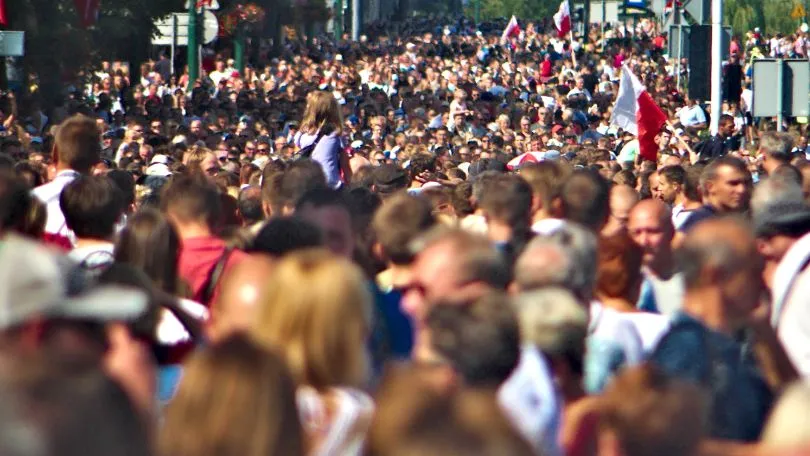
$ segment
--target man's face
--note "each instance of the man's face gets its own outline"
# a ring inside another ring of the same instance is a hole
[[[195,135],[199,135],[202,131],[202,125],[201,121],[197,120],[193,121],[192,121],[189,128],[191,133]]]
[[[628,222],[628,232],[631,238],[643,251],[643,258],[644,264],[651,264],[662,254],[671,250],[671,243],[674,236],[674,231],[671,224],[663,224],[660,217],[651,211],[647,210],[636,210],[631,213]]]
[[[657,172],[650,175],[648,180],[649,184],[650,191],[653,198],[658,199],[662,199],[661,196],[659,186],[659,176]]]
[[[731,166],[721,166],[717,171],[717,176],[713,181],[707,182],[707,190],[713,204],[717,206],[716,208],[724,212],[738,212],[747,209],[750,200],[751,188],[751,180],[749,175]]]
[[[353,256],[355,243],[354,238],[351,216],[347,210],[340,206],[332,206],[314,207],[311,205],[305,205],[297,214],[303,219],[318,226],[323,232],[327,247],[334,253],[349,259]]]
[[[665,176],[659,175],[658,178],[658,193],[661,200],[669,205],[673,205],[680,191],[680,185],[670,181]]]
[[[220,168],[219,162],[217,158],[214,154],[210,153],[205,156],[205,158],[201,161],[200,166],[202,170],[209,178],[213,178],[219,172]]]
[[[429,311],[428,306],[430,302],[450,297],[463,286],[459,282],[458,265],[456,259],[458,255],[454,248],[446,243],[438,243],[426,249],[417,256],[411,268],[411,281],[404,291],[402,305],[404,310],[413,320],[417,328],[421,325]]]
[[[144,130],[142,126],[140,125],[135,125],[131,127],[131,136],[134,141],[137,141],[143,138]]]

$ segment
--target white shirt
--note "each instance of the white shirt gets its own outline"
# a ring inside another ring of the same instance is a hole
[[[645,312],[620,312],[621,317],[633,325],[640,338],[645,357],[654,349],[663,335],[669,330],[670,324],[670,319],[662,315]]]
[[[706,123],[706,118],[704,113],[702,109],[696,105],[691,106],[686,106],[678,111],[678,115],[680,122],[684,127],[688,127],[696,125],[702,123]]]
[[[66,225],[65,218],[60,206],[59,199],[63,189],[71,182],[79,176],[78,172],[71,170],[66,170],[58,173],[53,180],[32,190],[32,195],[39,199],[46,207],[47,217],[45,232],[65,236],[75,243],[75,238],[73,233]]]
[[[810,268],[806,267],[810,257],[810,234],[807,234],[793,244],[780,262],[774,274],[774,280],[771,290],[772,295],[771,324],[776,330],[777,336],[791,361],[797,369],[800,375],[805,378],[810,377],[810,307],[807,302],[807,297],[810,292]]]
[[[557,439],[561,420],[562,402],[559,393],[556,389],[551,371],[545,359],[538,349],[532,345],[523,345],[519,364],[507,381],[502,384],[498,392],[498,402],[505,414],[515,427],[540,454],[551,456],[557,456],[561,454]]]
[[[616,310],[604,307],[602,303],[597,301],[592,301],[590,307],[590,321],[591,329],[589,337],[594,337],[603,340],[612,341],[621,347],[624,353],[627,364],[631,366],[640,363],[644,358],[644,345],[641,337],[634,323],[624,318],[624,315]]]

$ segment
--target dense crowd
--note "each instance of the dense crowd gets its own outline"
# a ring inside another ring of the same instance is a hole
[[[518,36],[501,38],[499,25],[421,20],[390,36],[381,32],[356,42],[289,41],[281,58],[261,58],[240,73],[226,54],[208,56],[199,81],[175,72],[165,55],[136,69],[106,62],[83,83],[71,86],[62,105],[46,114],[34,101],[7,96],[0,149],[0,455],[449,455],[810,455],[810,388],[802,381],[810,375],[810,168],[806,119],[788,119],[781,133],[772,120],[751,118],[750,61],[762,55],[806,55],[806,32],[768,38],[758,30],[732,42],[731,56],[724,66],[724,103],[717,134],[709,134],[705,102],[684,96],[688,69],[666,55],[666,39],[651,21],[563,40],[543,24],[526,23]],[[642,154],[638,138],[610,122],[623,71],[637,75],[669,120],[657,135],[655,160]]]

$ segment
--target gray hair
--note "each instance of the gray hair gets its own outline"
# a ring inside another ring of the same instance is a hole
[[[773,177],[769,177],[756,185],[753,192],[750,204],[752,214],[755,219],[769,206],[784,203],[804,203],[804,196],[801,184],[789,179],[781,179]]]
[[[597,240],[595,235],[584,227],[568,221],[548,236],[537,236],[527,246],[517,261],[515,268],[515,282],[523,292],[549,286],[558,286],[566,289],[582,300],[590,301],[594,292],[597,274]]]
[[[584,355],[585,345],[588,329],[588,312],[581,302],[568,290],[556,286],[521,294],[512,301],[518,314],[522,342],[533,344],[541,351],[551,356],[570,356],[581,361]]]
[[[790,161],[791,153],[793,146],[793,139],[788,133],[778,132],[766,132],[761,135],[759,148],[761,152],[775,159],[786,163]]]

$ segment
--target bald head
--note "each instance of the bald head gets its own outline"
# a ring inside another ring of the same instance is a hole
[[[691,293],[698,295],[691,305],[704,309],[711,306],[720,306],[720,312],[715,309],[711,312],[723,314],[726,327],[734,329],[743,324],[759,303],[759,299],[764,288],[762,277],[763,262],[757,252],[753,234],[744,222],[735,218],[718,218],[702,222],[690,231],[679,251],[679,263],[683,273],[687,296]]]
[[[263,292],[263,288],[273,271],[275,263],[271,257],[261,254],[254,254],[249,256],[228,271],[222,278],[220,293],[211,310],[212,316],[209,328],[209,336],[212,341],[220,340],[234,333],[248,330],[254,320],[254,316]]]
[[[662,201],[657,199],[646,199],[637,203],[631,210],[629,215],[628,224],[633,225],[633,220],[644,219],[654,219],[663,227],[672,226],[671,212],[670,208]]]
[[[635,189],[627,185],[614,185],[610,192],[610,216],[607,224],[601,234],[610,237],[622,231],[626,228],[629,214],[634,205],[638,202],[639,196]]]
[[[630,212],[627,227],[628,234],[637,245],[642,248],[644,264],[659,272],[671,264],[672,252],[671,245],[675,232],[671,217],[671,212],[668,206],[658,199],[646,199],[635,205]]]

